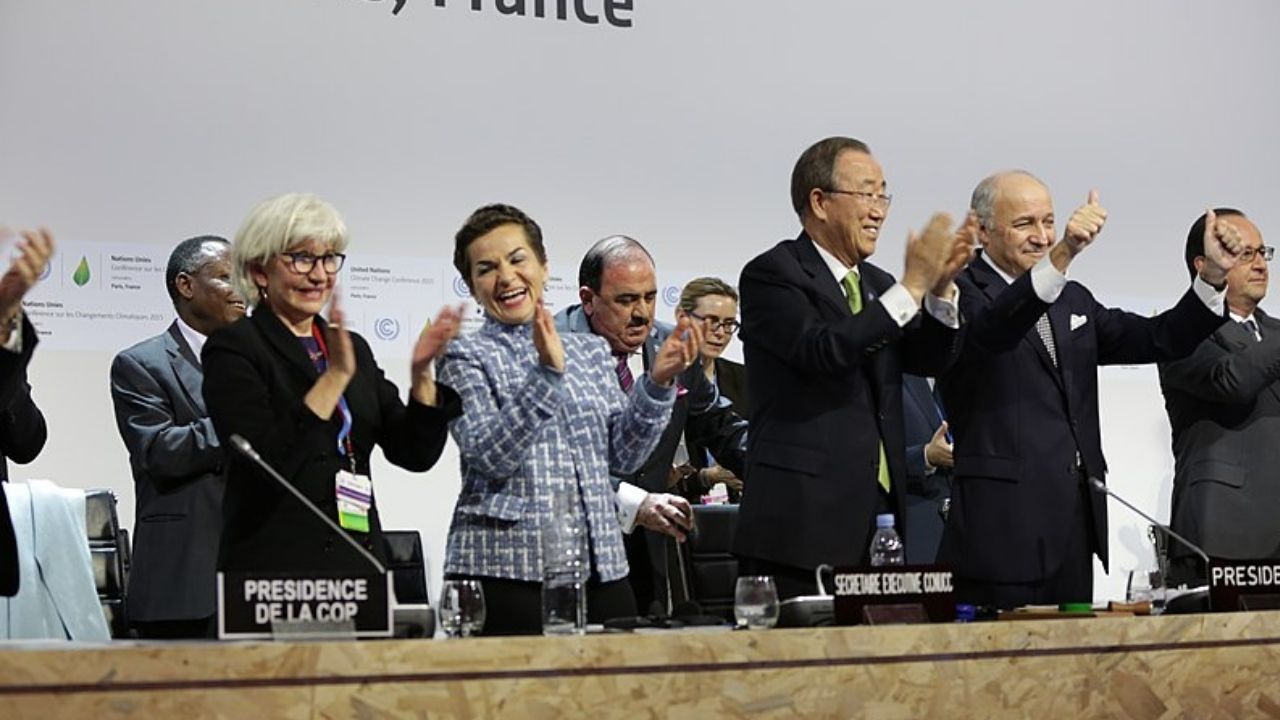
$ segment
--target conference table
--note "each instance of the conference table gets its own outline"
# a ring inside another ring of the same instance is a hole
[[[681,630],[554,637],[319,642],[171,643],[121,642],[90,646],[0,645],[0,718],[280,718],[667,717],[671,718],[910,717],[1119,717],[1123,718],[1280,716],[1280,611],[1170,616],[1049,619],[958,624],[756,630]]]

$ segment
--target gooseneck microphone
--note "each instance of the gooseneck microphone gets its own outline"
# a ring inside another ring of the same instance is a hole
[[[376,557],[354,540],[333,520],[315,505],[261,457],[248,441],[238,434],[232,434],[229,439],[233,448],[261,468],[281,486],[287,490],[313,514],[325,523],[336,535],[353,548],[373,566],[379,574],[386,574],[386,568]]]
[[[1109,488],[1099,479],[1090,477],[1089,482],[1094,489],[1111,497],[1125,506],[1138,515],[1151,523],[1167,535],[1175,539],[1201,557],[1207,565],[1211,562],[1205,551],[1176,532],[1170,527],[1160,522],[1129,502]]]

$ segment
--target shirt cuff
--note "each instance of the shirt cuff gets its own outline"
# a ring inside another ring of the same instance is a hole
[[[1225,316],[1226,312],[1225,303],[1225,287],[1223,291],[1218,291],[1206,282],[1197,274],[1192,283],[1192,288],[1197,296],[1211,312],[1220,317]]]
[[[1044,257],[1031,268],[1031,282],[1037,297],[1045,303],[1052,304],[1060,295],[1067,283],[1067,277],[1054,266],[1049,255]]]
[[[919,307],[910,293],[901,283],[897,283],[883,293],[880,297],[880,302],[899,327],[907,325],[916,315],[919,311]]]
[[[959,292],[958,285],[956,288],[955,297],[949,299],[936,296],[931,293],[927,294],[924,299],[924,309],[930,315],[948,328],[955,329],[960,328],[960,315],[958,306]]]
[[[634,530],[636,518],[641,505],[649,493],[641,488],[624,481],[620,483],[616,492],[615,501],[617,516],[623,532],[629,534]]]

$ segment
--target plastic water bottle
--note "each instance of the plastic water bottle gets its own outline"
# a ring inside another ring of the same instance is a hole
[[[877,529],[872,539],[870,547],[870,562],[873,567],[890,566],[900,566],[905,564],[905,550],[902,542],[894,527],[894,516],[890,514],[881,514],[876,516],[876,523]]]
[[[542,525],[541,541],[543,556],[542,613],[544,635],[579,634],[585,633],[587,615],[586,596],[589,562],[585,525],[580,514],[576,493],[558,492],[551,495],[551,512]]]

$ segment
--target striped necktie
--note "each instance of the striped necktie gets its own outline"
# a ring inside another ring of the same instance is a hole
[[[1242,322],[1242,324],[1245,328],[1257,342],[1261,342],[1261,338],[1258,325],[1252,317]]]
[[[629,353],[614,353],[617,363],[615,370],[624,393],[629,393],[634,384],[635,380],[628,363],[629,357]]]
[[[862,311],[862,300],[860,290],[860,277],[856,271],[850,270],[845,276],[842,284],[846,290],[848,305],[852,314],[857,315]],[[878,450],[877,479],[880,486],[886,493],[890,492],[891,485],[886,453],[882,438],[878,440]]]

